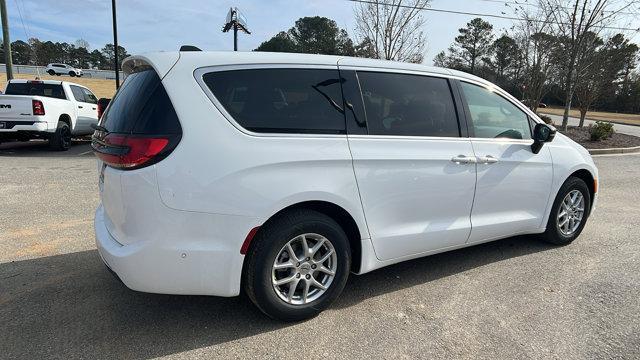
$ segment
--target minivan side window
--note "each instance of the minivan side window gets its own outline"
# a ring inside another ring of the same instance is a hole
[[[467,102],[473,127],[474,137],[479,138],[500,138],[523,139],[531,139],[531,130],[528,115],[512,103],[498,94],[480,86],[465,82],[461,82],[462,89]]]
[[[371,135],[431,136],[438,137],[459,137],[460,134],[456,110],[451,90],[447,79],[427,76],[395,73],[357,71],[360,83],[369,133]]]
[[[320,69],[289,69],[267,68],[223,71],[207,73],[203,76],[203,80],[218,100],[239,125],[250,131],[264,133],[303,133],[342,134],[346,132],[340,79],[338,70]]]

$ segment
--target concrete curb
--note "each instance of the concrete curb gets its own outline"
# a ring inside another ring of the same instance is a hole
[[[590,154],[595,155],[610,154],[614,154],[631,153],[640,152],[640,146],[635,146],[637,147],[616,148],[600,149],[586,149],[588,150]]]
[[[612,123],[618,125],[623,125],[627,126],[640,127],[640,124],[626,123],[622,121],[597,119],[586,117],[585,120],[596,122],[597,121],[607,122]],[[557,116],[561,118],[562,118],[562,114],[549,113],[551,112],[538,111],[540,114]],[[570,118],[573,118],[579,121],[579,117],[576,117],[570,116]]]

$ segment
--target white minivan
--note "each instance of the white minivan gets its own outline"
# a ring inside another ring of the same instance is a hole
[[[597,199],[598,172],[587,150],[545,124],[514,97],[483,79],[461,72],[412,64],[355,58],[299,54],[180,51],[129,57],[123,63],[126,79],[102,117],[91,144],[99,160],[99,185],[101,201],[94,218],[98,252],[107,266],[128,288],[151,293],[237,296],[243,288],[254,303],[268,316],[289,321],[308,318],[328,307],[340,294],[350,273],[361,274],[402,261],[521,234],[539,234],[542,239],[558,245],[571,243],[582,231]]]

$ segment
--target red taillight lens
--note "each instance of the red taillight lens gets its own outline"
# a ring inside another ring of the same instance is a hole
[[[33,115],[45,115],[45,110],[42,101],[33,99],[32,101],[32,105]]]
[[[170,139],[161,137],[147,137],[132,135],[108,134],[100,141],[94,141],[92,145],[96,156],[110,166],[123,169],[128,169],[141,167],[155,158],[166,148],[169,143]]]

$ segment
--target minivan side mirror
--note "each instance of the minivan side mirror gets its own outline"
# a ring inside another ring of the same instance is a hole
[[[538,123],[535,127],[533,133],[533,138],[534,142],[531,146],[532,152],[535,154],[539,153],[544,143],[552,141],[555,136],[556,132],[555,128],[546,124]]]

